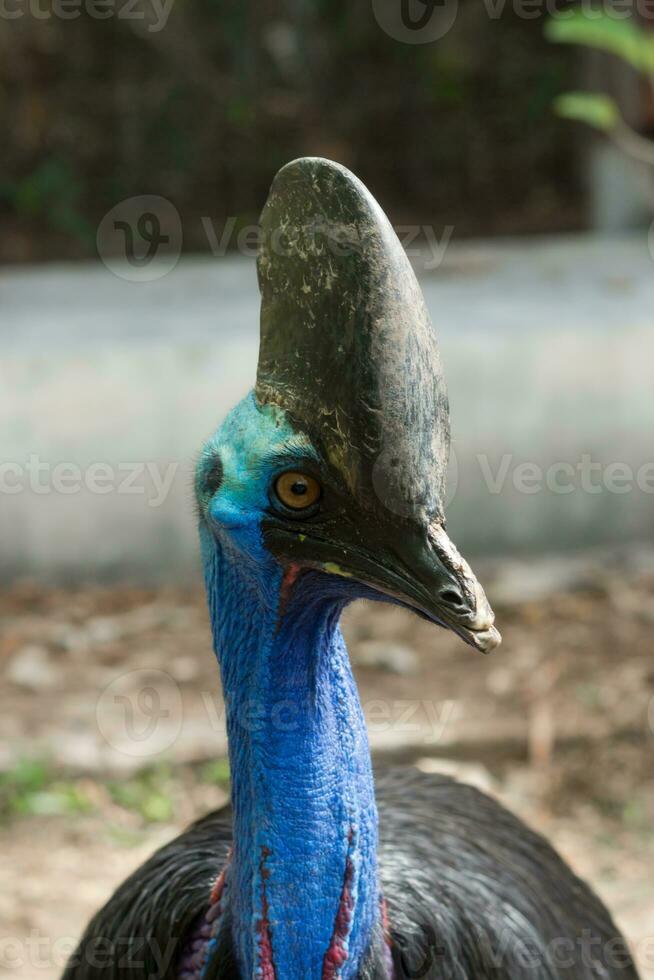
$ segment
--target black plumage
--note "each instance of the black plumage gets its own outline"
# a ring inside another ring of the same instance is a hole
[[[631,980],[639,977],[620,933],[598,898],[575,876],[543,838],[529,830],[498,803],[473,788],[444,777],[424,774],[412,769],[394,769],[377,773],[376,789],[380,818],[380,875],[390,918],[395,977],[434,980]],[[186,943],[207,910],[211,886],[227,859],[231,836],[231,809],[226,807],[201,819],[175,840],[158,851],[124,883],[91,922],[64,975],[66,980],[174,980]],[[224,922],[224,939],[207,975],[210,979],[239,977]],[[362,980],[381,980],[387,976],[380,938],[359,974]]]

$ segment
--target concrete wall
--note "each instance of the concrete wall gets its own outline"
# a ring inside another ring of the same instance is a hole
[[[198,569],[190,482],[194,454],[230,405],[252,385],[256,365],[258,299],[253,261],[238,257],[182,260],[170,274],[149,283],[125,282],[99,264],[4,270],[0,275],[0,461],[4,464],[0,502],[0,576],[79,577],[184,580]],[[428,303],[441,340],[451,396],[455,455],[449,523],[454,537],[468,553],[536,552],[654,539],[654,466],[646,467],[654,457],[654,266],[646,235],[622,239],[561,239],[449,247],[439,270],[423,278]],[[173,479],[168,493],[158,487],[161,479]],[[553,492],[556,482],[570,492]]]

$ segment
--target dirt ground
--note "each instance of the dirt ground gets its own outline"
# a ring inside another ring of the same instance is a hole
[[[503,563],[484,571],[505,643],[491,657],[482,658],[453,637],[394,607],[359,604],[346,613],[345,628],[376,757],[451,773],[492,793],[548,836],[581,875],[593,883],[630,939],[645,978],[654,978],[654,681],[654,562],[650,556],[604,556],[537,563]],[[198,814],[225,801],[228,789],[223,712],[201,590],[117,588],[47,589],[23,581],[0,596],[0,740],[0,974],[26,980],[57,977],[87,918],[127,873]]]

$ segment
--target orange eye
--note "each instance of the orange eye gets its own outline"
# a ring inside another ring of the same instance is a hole
[[[275,492],[280,501],[287,507],[294,510],[303,510],[316,503],[321,496],[321,487],[317,480],[311,476],[295,471],[290,471],[280,475],[275,482]]]

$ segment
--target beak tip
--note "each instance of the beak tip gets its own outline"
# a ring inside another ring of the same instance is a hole
[[[472,635],[472,643],[482,654],[486,655],[491,653],[501,645],[502,641],[502,636],[495,626],[490,626],[489,628]]]

